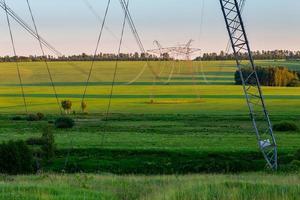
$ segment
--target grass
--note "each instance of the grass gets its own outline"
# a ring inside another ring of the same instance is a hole
[[[183,63],[176,63],[173,77],[168,82],[172,68],[172,63],[151,62],[152,68],[161,74],[161,79],[154,81],[151,71],[147,69],[137,81],[128,85],[146,64],[142,62],[121,62],[118,73],[108,122],[103,120],[107,108],[114,62],[96,62],[86,98],[88,115],[80,115],[80,105],[90,62],[77,62],[71,65],[61,62],[49,63],[60,101],[69,98],[73,103],[73,110],[78,113],[72,116],[76,122],[76,126],[68,131],[54,130],[57,149],[57,156],[53,162],[45,164],[43,170],[50,174],[31,176],[1,176],[0,181],[0,199],[153,199],[296,199],[299,195],[299,176],[295,174],[288,175],[282,174],[275,175],[263,174],[265,163],[257,147],[257,142],[252,130],[252,126],[241,87],[234,85],[233,76],[236,68],[233,61],[218,61],[214,62],[203,62],[203,69],[198,62],[198,70],[184,67]],[[44,112],[47,119],[39,122],[17,121],[10,120],[14,116],[19,115],[24,117],[24,109],[14,63],[1,63],[0,86],[0,141],[23,139],[41,135],[41,129],[60,115],[44,64],[38,63],[20,63],[28,107],[30,113]],[[263,87],[267,105],[273,123],[287,120],[299,125],[300,115],[300,88],[281,88]],[[276,133],[279,150],[280,168],[285,169],[295,158],[294,154],[299,149],[300,131],[287,132]],[[278,61],[258,61],[257,64],[263,66],[275,65],[286,66],[294,70],[300,70],[300,62]],[[187,175],[202,172],[211,173],[234,173],[237,175]],[[56,175],[52,173],[63,172],[84,172],[89,174]],[[238,175],[239,172],[258,172]],[[112,173],[121,175],[103,175],[103,173]]]
[[[198,175],[176,176],[125,176],[103,175],[86,174],[60,175],[43,174],[35,176],[2,176],[0,179],[0,199],[20,199],[24,200],[41,199],[64,200],[71,199],[136,200],[156,199],[159,200],[187,200],[195,199],[200,200],[227,199],[236,200],[245,199],[243,200],[261,199],[268,200],[297,199],[300,194],[300,177],[297,175],[279,175],[257,174],[227,175]]]
[[[60,172],[64,170],[71,172],[77,171],[92,172],[111,172],[121,174],[159,174],[213,172],[226,172],[259,171],[264,170],[264,161],[258,150],[251,124],[246,115],[236,116],[206,116],[189,114],[175,115],[153,115],[115,114],[110,116],[108,122],[101,121],[103,115],[83,115],[73,116],[76,122],[76,126],[70,130],[54,130],[57,149],[57,158],[51,163],[45,166],[46,170]],[[0,121],[2,126],[0,137],[1,141],[21,139],[40,136],[42,128],[47,125],[48,120],[53,120],[56,116],[48,116],[47,120],[39,122],[17,121],[10,120],[6,116],[2,116]],[[285,165],[292,161],[294,152],[299,149],[300,136],[299,132],[283,132],[277,134],[278,145],[281,165]],[[283,116],[277,116],[274,122],[282,120]],[[297,121],[297,117],[290,117],[290,121]],[[214,120],[214,125],[210,122]]]
[[[214,155],[207,156],[209,152],[221,155],[220,166],[224,166],[221,162],[232,159],[227,155],[234,154],[234,160],[242,160],[247,154],[249,158],[257,159],[258,155],[252,153],[258,152],[255,138],[252,131],[252,126],[247,115],[248,111],[241,87],[230,83],[235,69],[234,61],[217,61],[215,62],[203,62],[202,69],[199,62],[194,63],[198,70],[185,67],[182,63],[176,63],[176,72],[168,84],[164,82],[169,77],[169,73],[172,69],[172,63],[151,62],[151,67],[157,72],[164,65],[160,80],[153,82],[153,76],[149,69],[135,82],[131,85],[124,84],[135,76],[134,72],[138,72],[146,64],[142,62],[121,62],[117,77],[117,83],[115,87],[110,112],[114,113],[106,123],[102,121],[103,115],[98,113],[106,112],[114,62],[97,62],[91,80],[86,97],[88,116],[80,115],[73,116],[77,125],[69,131],[54,130],[59,157],[48,169],[61,171],[64,167],[67,154],[80,170],[91,172],[99,170],[110,172],[128,173],[130,166],[136,166],[135,173],[170,173],[174,171],[180,173],[203,171],[203,166],[194,167],[199,159],[209,161]],[[29,137],[40,135],[42,127],[46,125],[47,121],[32,123],[24,121],[10,121],[14,113],[23,113],[24,109],[17,79],[14,75],[15,67],[13,63],[0,63],[4,69],[0,85],[0,106],[3,114],[0,118],[2,128],[0,132],[0,141],[15,139],[25,139]],[[38,63],[20,63],[29,112],[33,113],[42,112],[48,114],[48,121],[57,118],[58,110],[52,89],[48,80],[44,64]],[[69,99],[73,101],[73,110],[80,112],[81,99],[84,88],[84,83],[90,64],[89,62],[77,62],[71,65],[61,62],[52,62],[50,66],[60,100]],[[264,87],[264,92],[271,117],[274,123],[284,120],[290,120],[297,124],[300,116],[300,88],[280,88]],[[290,155],[297,150],[300,141],[299,132],[288,133],[284,132],[277,135],[279,146],[279,152],[286,158],[284,163],[290,161]],[[295,68],[298,63],[278,61],[259,61],[258,65],[286,65]],[[165,158],[167,154],[179,158],[169,160]],[[185,163],[188,167],[182,169],[178,162]],[[99,168],[99,164],[90,164],[101,162],[105,163],[104,167]],[[165,163],[163,168],[156,167],[160,162]],[[257,166],[263,168],[258,158]],[[207,75],[208,84],[203,80]],[[116,163],[114,159],[119,159],[121,163]],[[249,163],[249,159],[244,162]],[[151,171],[151,167],[156,170]]]

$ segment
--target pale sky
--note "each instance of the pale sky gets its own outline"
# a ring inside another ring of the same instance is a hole
[[[164,46],[173,46],[180,43],[184,43],[191,39],[195,40],[193,47],[201,48],[203,52],[219,51],[225,49],[228,38],[218,0],[130,0],[130,9],[143,43],[146,49],[155,48],[152,41],[157,40]],[[90,54],[94,51],[101,22],[89,9],[84,0],[31,0],[32,7],[40,34],[57,49],[65,54],[78,54],[84,52]],[[252,50],[268,50],[279,49],[300,50],[300,0],[247,0],[243,16]],[[119,0],[111,0],[112,2],[106,25],[110,31],[105,30],[100,46],[100,52],[116,52],[124,15],[119,4]],[[33,39],[12,20],[12,26],[18,55],[41,55],[37,41]],[[1,9],[0,20],[0,55],[12,55],[12,50],[5,15]],[[6,0],[8,5],[29,24],[32,25],[26,4],[26,0]],[[123,52],[130,52],[139,51],[130,31],[127,26],[124,41]],[[103,17],[107,0],[86,0],[92,5],[99,16]]]

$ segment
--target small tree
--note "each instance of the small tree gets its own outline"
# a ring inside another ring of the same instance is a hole
[[[63,100],[61,103],[62,107],[64,110],[66,114],[70,114],[71,113],[72,103],[70,100]]]
[[[87,104],[85,101],[82,101],[81,104],[81,109],[84,114],[86,112]]]
[[[47,127],[44,127],[42,135],[42,139],[44,142],[41,148],[43,153],[43,158],[45,161],[49,161],[53,159],[55,155],[55,141],[53,133],[50,126],[45,126]]]

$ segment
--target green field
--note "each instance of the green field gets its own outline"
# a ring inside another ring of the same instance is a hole
[[[46,175],[9,177],[0,177],[0,199],[6,200],[11,199],[33,200],[38,199],[65,200],[73,199],[118,200],[133,200],[137,199],[150,200],[212,200],[216,199],[245,200],[261,199],[268,200],[298,199],[300,192],[300,179],[299,175],[280,175],[254,174],[232,175],[199,175],[177,176],[123,176],[103,175],[99,176],[90,174],[60,175]]]
[[[46,165],[43,170],[48,173],[61,172],[71,172],[151,175],[151,177],[124,177],[87,175],[65,176],[48,175],[44,178],[39,176],[29,177],[3,177],[0,183],[2,189],[13,195],[17,187],[19,191],[14,195],[20,195],[34,191],[45,199],[49,198],[68,199],[69,195],[84,194],[91,198],[99,199],[99,195],[103,195],[103,199],[199,199],[200,192],[216,194],[216,198],[206,198],[204,194],[202,199],[220,199],[229,193],[233,195],[230,199],[257,199],[283,199],[283,193],[288,193],[287,199],[295,199],[299,194],[299,177],[294,175],[284,177],[280,175],[247,174],[242,176],[208,175],[157,177],[152,175],[210,173],[235,173],[265,171],[265,163],[258,149],[241,86],[234,85],[234,73],[236,68],[233,61],[220,61],[216,62],[195,62],[193,67],[188,67],[185,63],[151,62],[152,69],[161,76],[156,80],[148,67],[143,74],[130,84],[145,66],[144,62],[121,62],[118,70],[108,122],[103,121],[107,106],[114,66],[114,62],[97,62],[92,75],[86,98],[89,115],[80,114],[80,104],[90,62],[78,62],[74,63],[52,62],[50,66],[60,100],[68,99],[72,100],[75,114],[70,115],[76,120],[76,126],[69,131],[54,130],[57,149],[57,157],[53,162]],[[59,116],[59,110],[43,63],[20,63],[29,113],[41,112],[47,114],[47,119],[40,122],[14,121],[10,119],[16,115],[25,115],[16,69],[14,63],[0,63],[1,70],[0,80],[0,141],[23,139],[40,135],[42,128]],[[300,88],[263,87],[267,105],[273,124],[287,119],[300,125]],[[300,149],[300,132],[283,132],[276,133],[279,149],[280,168],[283,172],[294,159],[295,152]],[[300,62],[276,61],[256,61],[259,66],[286,66],[294,70],[300,70]],[[73,179],[82,176],[75,186],[71,190]],[[188,184],[183,186],[177,184],[179,179]],[[114,196],[116,189],[120,194],[129,196]],[[106,188],[105,192],[97,188],[102,186]],[[60,188],[53,188],[57,183]],[[146,185],[140,188],[135,185]],[[8,196],[2,196],[3,200]],[[87,181],[81,183],[82,179]]]
[[[112,113],[135,113],[158,114],[162,113],[167,114],[181,113],[194,114],[226,114],[230,115],[241,114],[246,114],[247,110],[241,86],[234,86],[233,74],[236,68],[234,62],[230,61],[220,61],[218,62],[203,62],[201,67],[200,63],[194,63],[195,67],[191,68],[184,63],[175,63],[174,67],[172,63],[152,62],[151,65],[154,71],[160,74],[159,79],[155,80],[149,68],[134,82],[130,85],[125,84],[135,79],[146,63],[140,62],[123,62],[119,64],[112,104]],[[58,109],[44,63],[20,63],[22,77],[30,112],[42,111],[46,113],[59,114]],[[63,63],[57,62],[52,62],[50,66],[60,100],[67,99],[71,99],[74,103],[73,109],[79,111],[80,103],[88,73],[90,62]],[[90,113],[105,113],[115,62],[100,62],[95,65],[90,82],[90,86],[87,91],[87,101]],[[16,68],[14,63],[1,63],[0,66],[3,70],[0,76],[0,107],[2,113],[20,113],[24,112],[19,83],[17,75]],[[293,115],[299,113],[299,108],[298,104],[300,96],[300,88],[266,88],[264,90],[268,105],[271,114],[278,115],[290,115],[293,111]],[[294,70],[300,69],[300,62],[268,61],[258,61],[257,64],[263,66],[275,65],[283,66],[287,66]],[[156,105],[149,104],[151,98],[158,102]],[[175,110],[173,104],[179,104]],[[172,78],[169,82],[170,74],[173,74]],[[199,97],[202,101],[197,101]]]

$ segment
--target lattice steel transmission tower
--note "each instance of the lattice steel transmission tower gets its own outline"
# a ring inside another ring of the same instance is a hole
[[[185,44],[180,44],[170,47],[162,47],[162,45],[156,40],[155,39],[154,44],[159,48],[155,49],[152,49],[147,51],[148,53],[160,56],[160,57],[164,55],[164,54],[168,54],[170,56],[176,58],[174,59],[180,58],[180,59],[189,61],[191,60],[191,56],[195,54],[196,53],[200,53],[201,51],[201,49],[197,48],[192,48],[192,44],[193,40],[191,39]]]
[[[277,148],[276,141],[274,136],[270,119],[265,104],[259,79],[257,73],[255,64],[252,56],[250,47],[243,22],[240,9],[239,4],[237,0],[219,0],[220,2],[227,29],[230,37],[230,40],[234,53],[238,69],[239,69],[247,102],[249,109],[254,128],[257,138],[259,147],[263,154],[266,160],[268,165],[271,169],[276,170],[278,166],[277,161]],[[249,76],[244,75],[242,69],[250,66],[252,70]],[[242,60],[242,54],[246,54],[248,55],[246,60]]]

